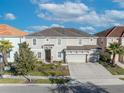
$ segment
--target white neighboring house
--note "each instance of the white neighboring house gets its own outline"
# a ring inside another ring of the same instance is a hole
[[[25,37],[23,36],[27,35],[27,33],[15,28],[4,24],[0,24],[0,40],[8,40],[12,43],[13,47],[11,52],[10,50],[10,53],[8,55],[8,62],[13,62],[14,60],[14,55],[17,50],[18,52],[18,47],[19,49],[18,44],[24,42],[25,41]],[[0,56],[0,62],[2,62],[2,56]]]
[[[92,37],[88,34],[86,33],[75,29],[67,28],[54,27],[42,31],[30,34],[26,36],[26,41],[39,60],[43,60],[41,61],[45,62],[62,61],[67,62],[76,62],[81,63],[93,61],[92,62],[98,61],[99,58],[97,54],[99,49],[99,47],[97,45],[97,39],[96,37]]]

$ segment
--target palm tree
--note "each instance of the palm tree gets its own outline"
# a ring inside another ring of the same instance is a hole
[[[7,40],[0,40],[0,51],[2,55],[2,58],[4,66],[7,66],[8,64],[7,55],[12,49],[13,48],[12,43]]]
[[[112,55],[112,61],[111,59],[112,63],[112,66],[115,66],[115,58],[117,54],[123,55],[124,53],[124,47],[121,46],[121,44],[114,42],[115,43],[110,43],[110,46],[105,50]]]

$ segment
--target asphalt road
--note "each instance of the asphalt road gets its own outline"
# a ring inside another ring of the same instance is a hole
[[[67,88],[60,90],[60,93],[120,93],[124,93],[124,85],[117,85],[101,86],[97,86],[90,84],[92,85],[78,86],[74,86],[70,87],[70,92],[65,91],[69,89]],[[59,90],[54,87],[50,86],[48,86],[44,85],[46,86],[41,85],[43,86],[37,85],[27,85],[23,86],[19,85],[21,86],[0,86],[0,93],[59,93],[58,91]]]

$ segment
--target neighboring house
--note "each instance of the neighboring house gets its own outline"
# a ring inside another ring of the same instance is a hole
[[[98,54],[98,49],[99,49],[97,45],[97,38],[95,37],[93,37],[86,33],[75,29],[67,28],[54,27],[42,31],[30,34],[26,36],[26,41],[39,60],[43,60],[41,61],[46,62],[60,61],[69,62],[77,62],[81,63],[86,62],[93,62],[98,61],[99,58],[97,54]]]
[[[111,44],[109,43],[114,43],[115,42],[120,43],[123,47],[124,45],[124,26],[115,26],[113,27],[108,29],[104,31],[98,33],[95,35],[99,37],[98,40],[98,44],[102,49],[104,52],[106,48],[107,47]],[[120,55],[121,56],[117,55],[119,56],[116,56],[116,61],[124,62],[124,57]]]
[[[27,35],[27,33],[15,28],[4,24],[0,24],[0,40],[8,40],[12,43],[13,47],[11,52],[9,53],[8,54],[8,62],[13,62],[14,60],[14,55],[17,50],[18,52],[18,44],[25,41],[25,37],[23,36]],[[0,58],[0,62],[2,62],[2,55]]]

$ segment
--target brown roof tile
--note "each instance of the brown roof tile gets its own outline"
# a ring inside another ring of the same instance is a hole
[[[74,37],[87,37],[91,36],[87,33],[76,29],[70,28],[65,28],[57,27],[54,27],[50,28],[43,30],[42,31],[33,33],[28,35],[29,36],[60,36],[65,37],[63,36]]]
[[[123,37],[124,35],[124,26],[116,26],[111,28],[110,28],[104,31],[97,33],[96,36],[103,37]]]
[[[113,28],[110,28],[101,32],[96,33],[95,35],[101,37],[105,37],[116,27],[111,27]]]
[[[20,30],[10,26],[4,24],[0,24],[0,36],[24,36],[28,34],[27,32],[24,32]]]

